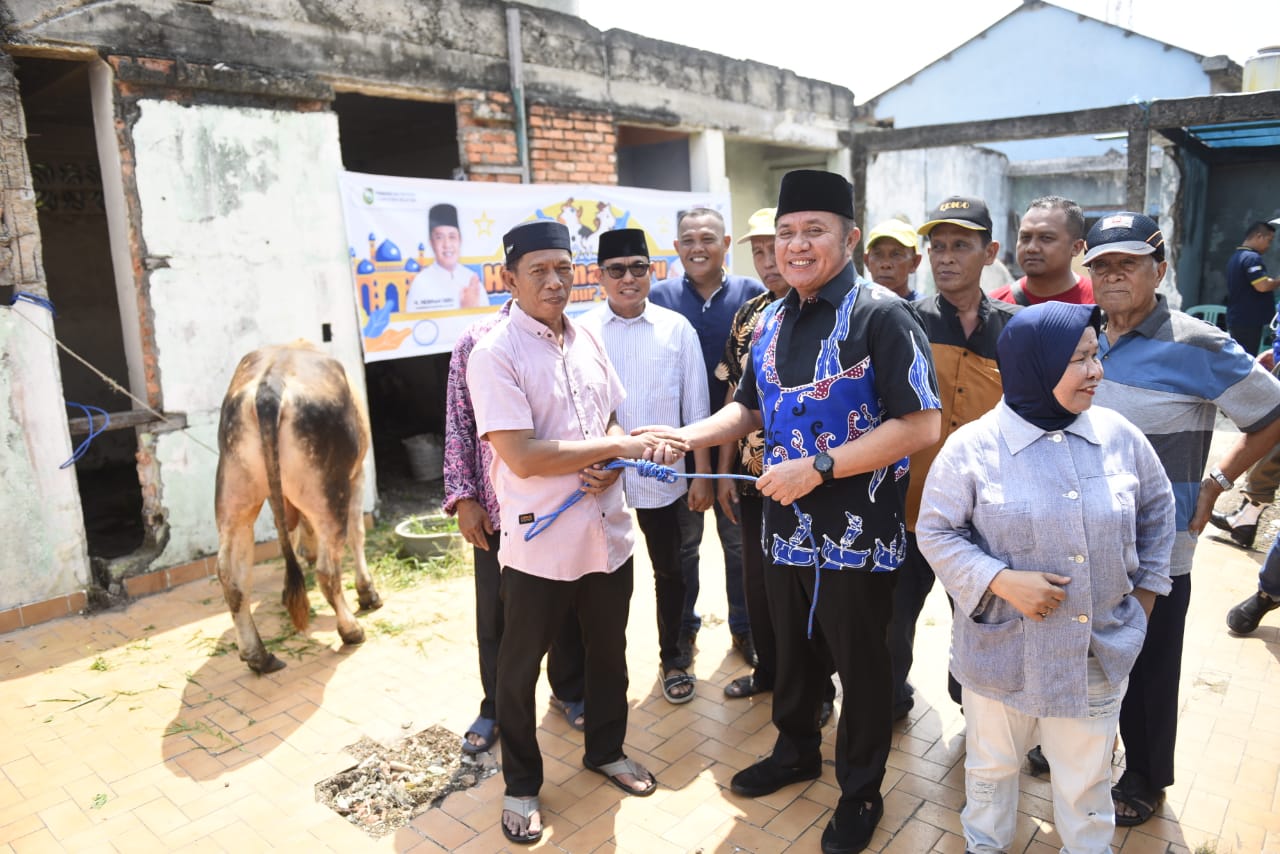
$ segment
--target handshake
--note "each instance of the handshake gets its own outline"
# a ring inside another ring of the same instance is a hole
[[[662,425],[649,425],[634,429],[624,441],[627,452],[618,456],[651,461],[664,465],[672,465],[693,449],[688,440],[682,436],[679,429]]]

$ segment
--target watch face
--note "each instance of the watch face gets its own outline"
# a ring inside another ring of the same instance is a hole
[[[815,469],[821,473],[825,474],[831,472],[834,467],[834,461],[826,452],[820,454],[815,458],[814,465]]]

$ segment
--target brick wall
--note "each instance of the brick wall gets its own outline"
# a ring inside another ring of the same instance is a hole
[[[616,130],[611,113],[576,109],[564,109],[542,104],[532,104],[529,110],[529,136],[531,177],[534,182],[574,182],[617,185],[616,148]]]
[[[43,296],[47,294],[35,200],[25,146],[26,128],[12,58],[0,52],[0,287],[17,291],[24,291]]]
[[[466,170],[469,180],[512,183],[521,183],[521,177],[514,117],[514,106],[509,95],[501,92],[460,92],[456,101],[456,119],[461,165]]]

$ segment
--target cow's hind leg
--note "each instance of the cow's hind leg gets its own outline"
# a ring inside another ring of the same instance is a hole
[[[353,554],[355,566],[355,584],[360,608],[362,612],[372,611],[382,607],[383,603],[375,587],[365,556],[365,538],[364,517],[360,503],[362,492],[358,481],[354,486],[348,520],[348,538]]]
[[[253,554],[253,518],[249,517],[246,522],[224,527],[220,534],[220,544],[218,556],[218,577],[236,629],[241,659],[246,662],[250,669],[258,673],[268,673],[280,670],[286,666],[284,662],[266,650],[252,617],[249,596],[252,586]]]
[[[319,540],[319,556],[316,566],[316,580],[318,586],[335,613],[338,632],[344,643],[353,645],[362,643],[365,638],[364,632],[347,604],[341,582],[341,570],[340,559],[342,552],[343,541],[341,537],[328,535],[317,528],[316,532]]]

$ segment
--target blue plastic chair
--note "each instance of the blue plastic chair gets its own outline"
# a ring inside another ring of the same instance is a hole
[[[1185,313],[1219,327],[1225,331],[1226,306],[1218,304],[1201,304],[1184,309]]]

